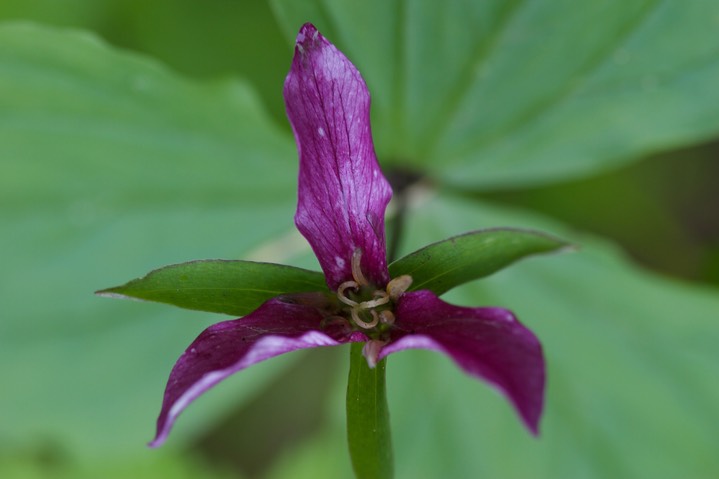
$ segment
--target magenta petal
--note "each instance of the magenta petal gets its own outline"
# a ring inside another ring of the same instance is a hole
[[[324,346],[333,346],[348,342],[367,340],[364,335],[336,328],[332,331],[320,331],[322,316],[316,309],[309,306],[284,302],[279,297],[268,301],[251,314],[240,319],[221,322],[209,327],[189,346],[176,363],[171,372],[165,392],[161,411],[157,423],[157,435],[150,445],[155,448],[164,442],[176,418],[193,400],[213,386],[232,374],[264,360],[295,350]]]
[[[435,350],[447,354],[467,373],[487,381],[498,388],[509,398],[532,433],[537,434],[539,420],[543,409],[545,380],[545,365],[541,345],[535,335],[518,321],[511,312],[500,308],[468,308],[451,305],[441,300],[430,291],[419,291],[403,294],[396,310],[396,328],[391,341],[379,354],[379,360],[394,352],[415,348]]]
[[[369,115],[370,96],[362,77],[353,64],[310,24],[304,24],[297,37],[294,58],[284,86],[284,95],[287,112],[296,140],[300,159],[298,201],[295,223],[312,247],[324,271],[329,287],[335,290],[340,283],[352,279],[351,258],[356,248],[362,251],[362,269],[367,279],[382,286],[389,280],[386,263],[384,213],[392,192],[378,165],[372,140]]]

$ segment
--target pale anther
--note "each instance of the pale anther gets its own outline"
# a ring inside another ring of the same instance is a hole
[[[389,296],[392,301],[396,302],[402,294],[408,290],[411,285],[413,280],[411,276],[407,275],[401,275],[391,280],[388,284],[386,289]]]
[[[361,249],[356,248],[353,253],[351,263],[352,275],[356,282],[361,286],[365,286],[369,285],[369,283],[363,274],[361,268],[361,263],[362,253]]]
[[[352,300],[345,296],[345,291],[348,289],[352,289],[357,290],[359,286],[355,281],[347,281],[341,284],[340,284],[337,291],[337,295],[340,301],[350,306],[354,307],[358,305],[358,303]]]
[[[388,310],[384,310],[379,313],[379,319],[382,324],[391,325],[393,324],[395,320],[395,316],[392,312]]]

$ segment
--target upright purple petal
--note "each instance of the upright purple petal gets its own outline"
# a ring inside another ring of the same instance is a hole
[[[503,392],[513,404],[521,417],[532,433],[537,434],[539,421],[543,408],[545,380],[545,365],[541,346],[535,335],[516,320],[512,312],[499,308],[468,308],[451,305],[441,300],[430,291],[418,291],[404,294],[401,298],[396,311],[396,325],[391,342],[383,348],[378,357],[378,361],[396,351],[413,348],[429,349],[442,352],[448,355],[467,373],[487,381]]]
[[[295,304],[279,298],[273,298],[249,315],[239,319],[217,323],[202,332],[180,357],[171,372],[165,392],[161,411],[157,423],[156,438],[150,444],[151,448],[160,446],[165,440],[178,415],[197,397],[227,377],[258,362],[295,350],[325,346],[333,346],[348,342],[367,340],[363,334],[338,328],[319,330],[324,316],[315,308],[305,304]]]
[[[297,37],[293,61],[283,89],[287,112],[296,140],[300,159],[298,205],[295,220],[297,227],[311,245],[324,271],[329,287],[334,290],[341,283],[351,279],[351,257],[356,248],[362,251],[362,270],[369,281],[382,285],[389,280],[386,263],[384,213],[392,192],[378,165],[372,140],[369,115],[370,96],[362,77],[353,64],[310,24],[304,24]]]

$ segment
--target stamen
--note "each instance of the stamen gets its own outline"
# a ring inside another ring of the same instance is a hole
[[[382,291],[376,291],[374,295],[379,297],[377,299],[361,302],[359,304],[359,309],[369,309],[377,307],[386,304],[391,300],[388,294]],[[380,293],[379,295],[376,293]]]
[[[351,313],[352,318],[355,323],[360,327],[364,329],[370,329],[375,327],[379,322],[379,316],[375,310],[369,310],[373,318],[372,322],[366,322],[359,318],[358,312],[357,308],[352,308]]]
[[[388,284],[386,289],[389,296],[392,301],[396,302],[402,294],[404,294],[411,285],[413,280],[411,276],[407,275],[401,275],[391,280]]]
[[[353,253],[351,263],[352,275],[356,282],[361,286],[365,286],[369,285],[369,283],[363,274],[361,268],[361,263],[362,251],[360,248],[356,248]]]
[[[358,305],[358,303],[350,299],[344,294],[347,289],[352,289],[357,290],[359,286],[356,282],[352,281],[347,281],[339,285],[337,292],[338,299],[344,303],[350,306],[354,307]]]

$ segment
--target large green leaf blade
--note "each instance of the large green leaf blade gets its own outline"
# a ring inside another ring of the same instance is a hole
[[[4,306],[0,330],[0,374],[4,380],[0,400],[0,442],[28,449],[57,445],[70,456],[90,460],[138,456],[151,436],[169,369],[187,345],[216,318],[157,305],[100,300],[91,294],[99,287],[163,265],[205,257],[248,258],[274,262],[274,255],[261,245],[286,233],[292,226],[295,192],[296,152],[291,138],[271,124],[248,85],[233,81],[199,84],[182,78],[152,60],[111,48],[90,34],[11,23],[0,27],[0,231],[0,258],[7,281],[0,282],[0,301]],[[294,358],[288,357],[257,366],[206,394],[183,419],[170,441],[184,444],[271,381]]]
[[[408,249],[429,240],[461,231],[481,218],[481,227],[499,223],[536,228],[575,240],[582,248],[575,254],[526,261],[482,281],[468,284],[447,294],[445,300],[469,306],[499,306],[509,308],[541,338],[548,365],[548,396],[539,440],[529,436],[508,404],[484,385],[463,376],[451,362],[431,353],[394,355],[388,362],[388,382],[396,445],[397,469],[406,477],[429,475],[508,477],[649,477],[670,478],[686,475],[708,478],[719,473],[719,461],[712,446],[717,437],[714,425],[719,419],[719,387],[714,379],[719,340],[719,295],[716,290],[689,286],[648,274],[630,265],[616,248],[595,238],[575,235],[565,226],[528,213],[459,199],[436,198],[417,209],[415,219],[407,225],[413,232]]]
[[[147,58],[110,49],[96,37],[85,33],[40,28],[27,24],[6,24],[0,30],[0,140],[4,174],[0,176],[0,200],[3,204],[76,200],[77,194],[94,195],[105,204],[123,203],[166,202],[192,204],[248,200],[258,202],[259,209],[281,202],[293,202],[295,150],[291,138],[272,124],[247,85],[234,80],[202,84],[189,82]]]
[[[568,243],[548,235],[533,231],[507,228],[492,229],[470,232],[428,245],[392,263],[389,267],[391,277],[410,275],[413,279],[410,290],[429,289],[439,296],[457,286],[492,274],[527,256],[556,251],[569,247]]]
[[[175,305],[181,308],[243,316],[253,311],[266,301],[281,294],[320,291],[327,289],[323,273],[284,265],[236,260],[201,260],[174,265],[165,266],[120,286],[104,289],[97,292],[101,296],[133,298]]]
[[[719,133],[719,90],[715,86],[719,73],[719,51],[715,37],[719,4],[712,2],[685,2],[650,0],[610,0],[535,2],[495,0],[479,2],[468,0],[441,2],[422,0],[409,3],[401,1],[335,2],[274,0],[282,23],[291,38],[302,23],[311,20],[357,64],[373,95],[373,129],[381,159],[402,165],[427,168],[450,182],[473,187],[492,187],[545,182],[585,175],[637,159],[655,151],[705,140]]]

